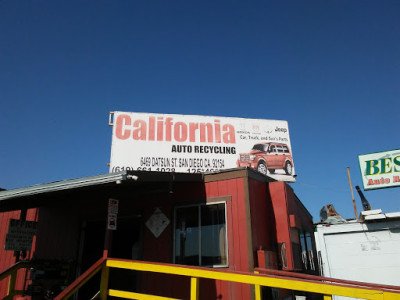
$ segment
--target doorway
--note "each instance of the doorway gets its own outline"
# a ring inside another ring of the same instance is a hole
[[[110,257],[131,260],[142,260],[143,238],[143,232],[142,218],[138,216],[133,217],[118,219],[117,230],[113,232],[111,251]],[[112,289],[133,292],[138,292],[140,284],[140,276],[139,272],[130,270],[112,268],[110,269],[109,284],[109,288]]]
[[[142,219],[140,215],[118,218],[117,225],[117,229],[112,231],[112,235],[111,250],[108,256],[114,258],[142,260],[143,236],[143,230]],[[84,272],[98,260],[102,257],[103,253],[106,224],[105,220],[97,221],[87,221],[83,227],[81,242],[81,252],[80,275]],[[140,278],[139,273],[134,271],[121,269],[115,269],[110,269],[109,284],[109,288],[113,289],[134,292],[139,290]],[[100,281],[100,274],[98,273],[80,288],[78,296],[74,299],[90,299],[99,291]]]

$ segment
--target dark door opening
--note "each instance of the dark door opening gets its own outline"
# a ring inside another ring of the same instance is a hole
[[[142,220],[140,216],[118,218],[117,223],[117,229],[112,231],[112,243],[109,257],[115,258],[140,260],[142,257],[142,246],[143,242],[142,235]],[[80,270],[80,274],[84,273],[87,269],[91,267],[97,260],[101,258],[103,254],[105,233],[106,229],[106,223],[104,219],[101,221],[88,221],[85,226],[83,242],[82,258]],[[133,292],[138,290],[140,277],[135,271],[119,269],[111,269],[109,279],[109,288],[113,289]],[[77,299],[85,300],[90,299],[99,291],[100,283],[100,274],[98,274],[90,279],[85,285],[80,288]]]
[[[142,218],[138,216],[131,218],[118,219],[117,230],[113,232],[111,252],[110,257],[133,260],[142,260],[142,254],[143,243],[142,234]],[[130,270],[120,269],[110,269],[109,284],[110,289],[120,290],[134,292],[138,292],[140,277],[138,272]]]
[[[80,269],[79,273],[82,274],[88,269],[97,261],[103,256],[104,242],[106,222],[103,220],[99,221],[88,221],[84,223],[82,232],[83,236],[83,241],[81,258]],[[91,299],[99,290],[100,278],[100,274],[97,274],[92,278],[84,285],[80,288],[75,299],[80,299],[84,300]]]

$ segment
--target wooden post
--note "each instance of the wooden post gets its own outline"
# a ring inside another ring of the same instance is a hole
[[[355,218],[356,220],[358,219],[358,215],[355,201],[354,196],[352,184],[350,174],[349,167],[347,167],[347,171],[349,182],[351,193],[354,209],[355,214]]]
[[[100,292],[100,299],[102,300],[106,300],[108,295],[108,291],[109,273],[109,267],[106,266],[106,260],[103,264],[102,270],[101,273]]]
[[[24,258],[26,257],[26,250],[16,250],[15,252],[14,250],[15,261],[16,263],[20,261],[21,255],[23,259]],[[27,213],[27,209],[25,208],[23,209],[21,209],[20,216],[20,220],[25,221],[26,219]]]
[[[106,256],[107,258],[111,251],[112,243],[112,231],[116,229],[116,225],[118,210],[118,200],[109,198],[107,201],[108,204],[107,209],[107,219],[105,231],[105,239],[103,253],[103,257]],[[115,223],[111,224],[112,219]]]

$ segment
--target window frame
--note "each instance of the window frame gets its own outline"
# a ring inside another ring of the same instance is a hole
[[[269,150],[268,149],[269,153],[277,153],[277,150],[276,145],[270,145]]]
[[[229,267],[229,248],[228,237],[227,200],[218,200],[217,201],[195,202],[184,204],[178,204],[174,206],[173,211],[173,239],[172,260],[173,264],[177,264],[176,261],[176,242],[177,210],[182,208],[197,207],[198,213],[198,221],[199,235],[198,239],[199,255],[199,263],[198,267],[219,268],[225,268]],[[225,246],[226,264],[206,265],[202,265],[202,257],[201,252],[202,243],[201,241],[202,237],[201,230],[201,207],[204,206],[216,205],[218,204],[224,204],[225,229]],[[225,196],[220,198],[226,198]]]
[[[282,148],[283,146],[284,153],[290,153],[289,149],[287,145],[283,145]]]
[[[312,235],[311,231],[301,230],[299,230],[300,246],[302,252],[301,253],[303,264],[305,270],[314,271],[316,271],[317,267],[315,266],[314,257],[315,251],[312,240]],[[305,257],[305,262],[304,259],[304,255]]]

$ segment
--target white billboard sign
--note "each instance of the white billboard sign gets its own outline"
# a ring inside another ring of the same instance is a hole
[[[211,172],[239,167],[249,167],[278,180],[295,182],[295,173],[287,121],[187,115],[155,114],[124,112],[113,112],[110,116],[110,122],[113,126],[110,166],[110,172],[116,172],[126,170],[138,170],[168,172],[200,173]]]
[[[369,190],[382,188],[395,187],[400,186],[400,149],[389,151],[360,155],[358,157],[362,178],[364,190]]]

